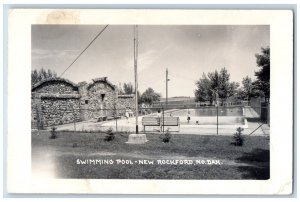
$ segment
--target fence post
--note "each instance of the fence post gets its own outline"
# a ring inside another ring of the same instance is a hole
[[[116,133],[118,131],[117,126],[117,117],[115,118],[116,122]]]
[[[73,119],[74,127],[74,131],[76,131],[76,119],[75,121],[76,117],[75,114],[75,110],[73,106]]]
[[[163,119],[162,123],[163,131],[164,134],[164,108],[162,108]]]
[[[218,134],[218,102],[217,104],[217,136]]]
[[[116,105],[114,105],[114,117],[116,121],[116,133],[118,131],[117,128],[117,112]]]

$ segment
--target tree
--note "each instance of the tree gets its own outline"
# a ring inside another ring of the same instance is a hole
[[[235,82],[230,82],[230,75],[226,69],[224,66],[219,73],[216,69],[214,72],[209,72],[207,78],[205,74],[203,74],[202,78],[197,81],[196,84],[197,88],[195,92],[196,101],[208,101],[212,104],[213,100],[217,100],[217,96],[221,100],[221,104],[222,106],[227,99],[227,98],[232,96],[236,94],[239,83]]]
[[[247,76],[243,78],[242,83],[243,87],[242,88],[243,97],[247,99],[248,103],[250,102],[250,98],[252,95],[253,88],[252,79],[249,77]]]
[[[236,92],[235,98],[236,97],[238,99],[243,100],[247,99],[245,95],[244,91],[242,87],[241,87],[237,89]]]
[[[213,100],[211,88],[211,83],[209,79],[207,77],[205,73],[203,73],[202,78],[198,79],[200,80],[196,82],[197,89],[195,91],[195,95],[196,101],[202,101],[200,102],[209,101],[211,105],[213,101]]]
[[[146,103],[150,105],[151,105],[154,103],[152,102],[159,101],[161,96],[160,94],[155,92],[152,88],[148,87],[150,88],[146,89],[146,91],[141,95],[140,100],[141,103]]]
[[[218,95],[221,100],[221,105],[223,105],[224,101],[226,101],[227,98],[233,95],[233,87],[235,86],[234,84],[230,84],[229,79],[230,81],[230,75],[226,69],[225,67],[223,68],[222,68],[219,74],[218,81]]]
[[[210,82],[211,84],[209,89],[207,90],[211,91],[210,96],[211,94],[211,99],[209,100],[213,100],[217,101],[218,97],[217,94],[218,96],[219,86],[219,74],[217,70],[213,71],[215,72],[209,73],[208,72],[208,76],[210,80]],[[212,101],[209,102],[212,104]]]
[[[215,91],[217,91],[219,87],[219,74],[217,70],[213,71],[215,72],[208,73],[208,76],[210,80],[211,84],[210,88]]]
[[[238,91],[238,89],[240,85],[238,82],[230,82],[229,87],[228,93],[228,97],[235,96],[237,95]]]
[[[134,88],[131,82],[127,83],[123,83],[123,87],[122,88],[121,83],[119,83],[119,87],[118,90],[120,95],[129,94],[133,94],[135,93]]]
[[[31,81],[32,85],[34,85],[39,82],[49,78],[55,78],[57,77],[57,73],[51,70],[50,69],[46,70],[43,68],[38,71],[36,70],[32,70],[31,73]]]
[[[254,81],[253,83],[255,90],[258,90],[262,92],[266,99],[266,101],[269,101],[270,93],[270,49],[269,47],[263,48],[262,46],[261,50],[261,54],[255,54],[257,66],[260,67],[260,70],[255,72],[256,79],[255,83]]]
[[[134,94],[134,91],[133,86],[131,82],[127,83],[124,83],[123,85],[123,89],[125,94]]]

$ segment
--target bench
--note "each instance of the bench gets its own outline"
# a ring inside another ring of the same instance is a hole
[[[162,127],[167,126],[178,126],[178,133],[180,129],[180,121],[179,117],[164,117],[162,118],[161,119],[161,125]]]
[[[144,127],[144,133],[145,131],[145,127],[148,126],[160,126],[160,121],[159,117],[143,117],[142,120],[142,124]]]
[[[142,124],[144,127],[144,133],[145,131],[145,127],[148,126],[178,126],[178,132],[180,129],[180,121],[179,117],[160,117],[162,118],[156,117],[143,117],[142,120]]]

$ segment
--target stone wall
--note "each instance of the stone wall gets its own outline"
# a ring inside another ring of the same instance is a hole
[[[118,111],[118,115],[121,116],[125,116],[125,110],[127,109],[131,109],[133,113],[134,111],[135,113],[135,97],[132,93],[131,95],[119,95],[118,98],[117,105]]]
[[[32,88],[31,111],[31,120],[32,128],[37,128],[42,129],[45,127],[58,125],[63,124],[71,123],[75,121],[81,121],[80,113],[79,100],[80,96],[77,86],[71,82],[67,80],[58,78],[51,78],[37,84]]]
[[[33,87],[32,91],[36,93],[55,94],[78,94],[78,87],[73,83],[72,82],[65,79],[56,78],[53,78],[45,80],[44,81],[37,84]]]
[[[115,104],[117,100],[115,89],[113,88],[109,85],[101,81],[99,81],[94,83],[87,88],[88,92],[88,106],[91,111],[93,111],[93,116],[105,116],[109,117],[114,115]]]
[[[40,129],[44,128],[43,124],[42,123],[39,114],[40,116],[40,98],[37,98],[33,95],[32,94],[31,101],[31,128],[42,128]]]
[[[115,107],[117,100],[117,92],[115,86],[108,81],[106,77],[99,78],[93,79],[91,83],[82,82],[78,84],[79,88],[79,92],[81,96],[80,101],[81,120],[90,120],[102,116],[110,117],[114,116],[115,111]]]
[[[108,117],[121,116],[125,116],[125,109],[131,109],[134,113],[135,107],[135,99],[134,95],[119,95],[115,86],[108,81],[106,77],[94,79],[90,83],[82,82],[77,85],[65,79],[57,78],[49,79],[39,83],[32,88],[32,100],[31,104],[32,118],[31,123],[33,128],[41,128],[52,126],[76,122],[79,121],[91,120],[97,117],[102,116]]]
[[[85,82],[81,82],[78,84],[79,92],[80,96],[81,94],[80,101],[80,105],[81,119],[84,120],[88,120],[93,118],[93,113],[90,109],[89,111],[89,106],[88,101],[89,103],[89,97],[87,89],[87,83]]]
[[[75,98],[41,98],[41,110],[42,120],[44,124],[45,127],[70,123],[81,121],[79,106],[79,99]]]

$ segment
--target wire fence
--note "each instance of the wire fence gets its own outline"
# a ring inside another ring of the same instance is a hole
[[[35,119],[32,119],[32,128],[40,130],[56,127],[61,130],[76,131],[103,131],[110,129],[117,131],[136,132],[136,126],[138,126],[138,132],[164,132],[168,131],[194,134],[205,133],[212,133],[216,134],[225,133],[233,133],[237,127],[244,127],[246,131],[251,122],[270,123],[270,110],[269,105],[263,104],[259,106],[250,106],[239,103],[235,105],[218,106],[183,105],[175,104],[157,104],[150,107],[138,107],[138,119],[135,115],[135,109],[131,108],[104,108],[82,109],[78,108],[66,109],[60,109],[36,112]]]

